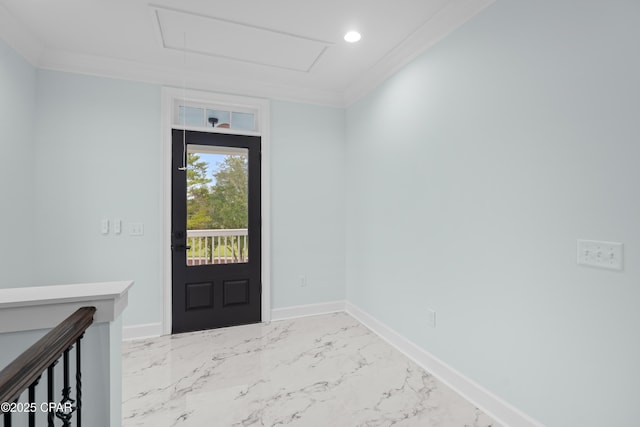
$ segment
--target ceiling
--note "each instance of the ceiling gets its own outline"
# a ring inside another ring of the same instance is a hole
[[[191,88],[341,106],[349,105],[375,87],[409,61],[475,15],[494,0],[156,0],[152,2],[135,0],[0,0],[0,36],[33,64],[41,68],[144,81],[182,87],[183,81]],[[342,36],[352,28],[362,33],[362,40],[354,44],[345,43]]]

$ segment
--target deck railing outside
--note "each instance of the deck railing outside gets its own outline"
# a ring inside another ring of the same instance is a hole
[[[232,263],[245,263],[249,261],[248,252],[248,229],[219,229],[187,230],[187,245],[190,247],[187,251],[187,265],[225,264]]]

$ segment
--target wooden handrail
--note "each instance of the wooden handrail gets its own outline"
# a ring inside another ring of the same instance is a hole
[[[11,402],[15,400],[51,365],[60,358],[64,351],[76,342],[93,322],[93,317],[96,307],[82,307],[54,328],[19,356],[0,372],[0,402]]]

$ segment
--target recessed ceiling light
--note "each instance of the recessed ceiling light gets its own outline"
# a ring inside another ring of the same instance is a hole
[[[359,32],[355,31],[350,31],[344,36],[344,40],[350,43],[354,43],[360,40],[361,39],[361,35]]]

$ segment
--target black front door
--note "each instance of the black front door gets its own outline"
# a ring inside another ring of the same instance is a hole
[[[172,331],[176,333],[259,322],[261,318],[261,307],[260,152],[260,137],[173,130],[172,139]]]

